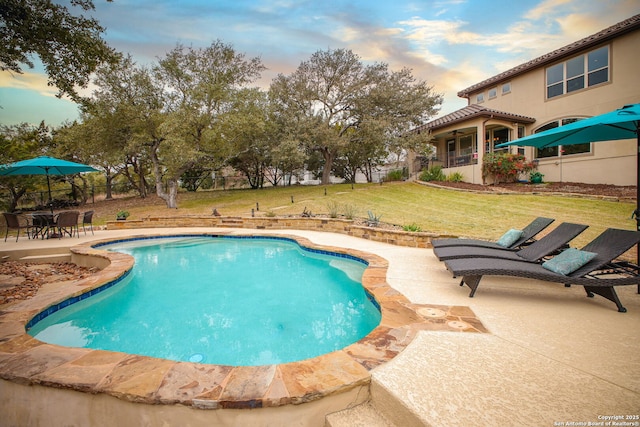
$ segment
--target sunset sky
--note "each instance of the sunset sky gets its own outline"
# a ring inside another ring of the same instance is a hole
[[[149,64],[162,57],[179,43],[196,48],[208,46],[218,39],[249,58],[259,57],[267,68],[256,85],[266,89],[278,73],[289,74],[318,50],[345,48],[354,51],[365,63],[384,62],[393,70],[408,67],[418,79],[426,81],[445,97],[440,115],[465,107],[467,101],[457,97],[458,91],[531,59],[597,32],[640,12],[640,0],[585,1],[581,0],[443,0],[439,1],[377,0],[237,0],[233,1],[199,0],[115,0],[111,2],[95,0],[96,10],[91,14],[107,29],[103,37],[115,50],[131,54],[138,63]],[[21,75],[0,71],[0,124],[37,123],[43,120],[52,127],[78,118],[77,106],[69,100],[55,98],[56,88],[46,86],[47,78],[40,66]]]

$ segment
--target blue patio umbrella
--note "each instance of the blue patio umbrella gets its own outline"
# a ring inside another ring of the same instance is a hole
[[[611,112],[581,120],[569,124],[498,145],[495,147],[520,146],[530,146],[541,148],[608,141],[635,138],[637,142],[637,172],[637,184],[636,208],[632,216],[636,218],[636,229],[640,231],[640,123],[640,104],[630,104]],[[638,263],[640,266],[640,246],[638,252]]]
[[[46,175],[48,188],[49,202],[52,200],[49,176],[54,175],[69,175],[82,172],[90,172],[99,171],[94,168],[87,165],[64,160],[46,156],[42,156],[36,158],[20,161],[13,163],[4,165],[0,165],[0,176],[23,175]]]

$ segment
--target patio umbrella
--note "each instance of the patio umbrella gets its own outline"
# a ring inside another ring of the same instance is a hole
[[[0,176],[21,175],[46,175],[48,189],[49,203],[52,199],[49,176],[53,175],[69,175],[82,172],[98,171],[91,166],[46,156],[42,156],[35,158],[4,165],[0,165]],[[53,207],[50,202],[50,207],[53,212]]]
[[[513,145],[520,146],[531,146],[539,148],[608,141],[635,138],[637,142],[637,185],[636,208],[632,216],[636,218],[636,229],[640,231],[640,110],[640,104],[631,104],[611,112],[581,120],[569,124],[498,145],[495,147],[504,147]],[[638,263],[640,266],[640,246],[638,252]]]

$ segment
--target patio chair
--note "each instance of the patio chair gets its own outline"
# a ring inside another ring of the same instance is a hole
[[[55,230],[55,219],[53,214],[49,212],[35,212],[31,214],[33,229],[33,233],[34,238],[40,237],[44,239],[45,235],[48,237],[51,230]]]
[[[595,256],[589,261],[569,272],[562,274],[549,270],[542,264],[504,259],[476,258],[456,259],[445,261],[446,268],[451,271],[454,277],[463,277],[459,286],[467,285],[471,290],[469,297],[473,297],[483,276],[491,275],[526,278],[566,284],[564,286],[577,285],[583,286],[589,298],[597,294],[615,303],[620,313],[628,311],[622,305],[615,291],[614,286],[635,285],[640,284],[640,277],[638,273],[638,266],[625,262],[616,262],[615,259],[640,242],[640,232],[610,228],[605,231],[581,249],[590,253]],[[564,256],[569,251],[565,251],[551,259]]]
[[[468,246],[454,246],[433,248],[434,254],[441,261],[464,258],[494,258],[509,259],[518,261],[537,262],[548,256],[552,255],[563,248],[567,248],[569,242],[586,229],[587,225],[568,223],[562,223],[552,231],[545,236],[520,250],[516,250],[507,248],[491,248]]]
[[[93,236],[94,234],[92,224],[92,219],[94,212],[92,209],[91,211],[87,211],[83,213],[83,217],[82,222],[83,230],[86,236],[86,230],[85,226],[89,224],[89,226]]]
[[[534,237],[551,224],[555,220],[543,217],[538,217],[528,225],[522,229],[522,235],[510,245],[505,246],[509,248],[519,248],[534,241]],[[500,245],[495,242],[475,239],[444,238],[442,239],[436,239],[432,241],[432,245],[434,248],[452,246],[473,246],[495,248],[499,249],[506,247]]]
[[[19,238],[20,230],[26,230],[27,235],[30,240],[30,232],[33,226],[29,224],[27,219],[23,216],[18,214],[4,212],[3,214],[6,222],[6,226],[5,241],[6,242],[8,235],[10,230],[17,230],[16,241],[17,242]]]
[[[68,234],[71,237],[73,237],[74,230],[79,239],[78,223],[79,215],[79,211],[64,211],[59,213],[57,219],[56,223],[56,227],[58,231],[58,237],[61,238],[64,234]]]

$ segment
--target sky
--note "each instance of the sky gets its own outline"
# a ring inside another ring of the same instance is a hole
[[[267,90],[271,81],[279,74],[288,75],[317,51],[332,49],[350,49],[365,63],[387,63],[391,71],[409,68],[417,79],[425,81],[444,97],[439,116],[450,113],[467,105],[467,100],[457,97],[457,92],[520,64],[597,32],[639,13],[640,0],[305,0],[113,0],[93,0],[97,10],[90,12],[106,30],[103,37],[109,45],[121,52],[130,54],[138,64],[152,64],[179,44],[195,48],[206,47],[219,40],[249,58],[259,57],[266,68],[255,85]],[[43,120],[52,127],[78,119],[78,106],[66,98],[56,99],[56,88],[47,86],[47,77],[40,65],[32,69],[24,68],[24,75],[0,71],[0,124],[39,123]],[[82,93],[91,94],[91,86]],[[57,0],[67,6],[67,0]]]

